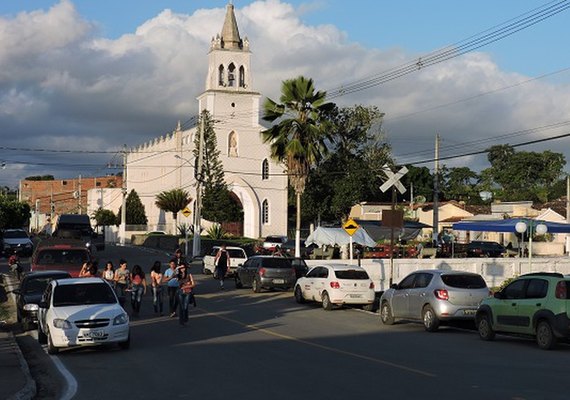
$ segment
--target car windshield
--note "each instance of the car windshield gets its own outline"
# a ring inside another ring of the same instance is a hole
[[[58,265],[81,265],[88,261],[88,251],[81,249],[43,249],[38,255],[38,264],[43,265],[57,264]]]
[[[242,250],[236,249],[229,249],[227,250],[230,257],[231,258],[245,258],[244,252]]]
[[[116,303],[116,299],[112,289],[108,284],[103,282],[99,283],[80,284],[70,285],[60,285],[55,287],[53,298],[53,306],[57,307],[92,304],[112,304]]]
[[[366,271],[360,270],[335,270],[335,274],[336,278],[341,279],[363,280],[369,279],[369,277]]]
[[[277,257],[273,257],[275,258],[264,258],[262,261],[262,266],[266,268],[291,268],[291,264],[289,259],[285,258]]]
[[[23,294],[26,295],[40,294],[44,292],[49,282],[53,279],[68,278],[69,276],[68,274],[64,274],[60,276],[48,276],[35,278],[27,280],[23,286]]]
[[[442,281],[448,286],[456,288],[471,289],[478,289],[485,288],[486,284],[482,277],[478,275],[466,274],[447,274],[441,276]]]
[[[23,238],[28,238],[28,236],[25,231],[21,231],[15,230],[17,231],[5,231],[4,234],[4,238],[8,239]]]

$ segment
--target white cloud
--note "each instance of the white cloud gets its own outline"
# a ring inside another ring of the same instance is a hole
[[[64,0],[45,12],[22,13],[11,19],[0,18],[0,125],[5,128],[0,134],[1,141],[7,146],[83,149],[118,149],[123,143],[134,146],[173,129],[179,119],[185,121],[197,112],[197,97],[204,88],[210,39],[221,31],[226,8],[199,10],[191,15],[177,14],[167,9],[140,25],[134,32],[112,40],[98,36],[97,25],[78,14],[71,1]],[[396,155],[406,154],[402,161],[432,157],[435,133],[443,137],[442,153],[454,154],[446,145],[455,145],[522,129],[570,119],[570,107],[567,88],[538,81],[486,96],[402,118],[396,118],[514,84],[529,78],[501,71],[487,54],[478,51],[413,73],[382,85],[335,99],[341,105],[363,104],[377,106],[387,114],[386,127]],[[420,56],[396,47],[388,49],[369,49],[351,41],[346,33],[331,25],[307,26],[300,19],[306,8],[297,9],[280,0],[256,1],[236,12],[240,34],[249,38],[252,51],[254,89],[271,98],[278,98],[281,81],[302,74],[314,79],[318,89],[333,89],[362,78],[378,75]],[[472,161],[460,160],[455,162],[479,169],[484,163],[484,157],[475,157]],[[14,180],[36,172],[14,170]],[[309,8],[321,7],[321,2],[312,2]],[[100,157],[98,161],[103,165],[107,160]],[[511,142],[528,140],[528,136]]]

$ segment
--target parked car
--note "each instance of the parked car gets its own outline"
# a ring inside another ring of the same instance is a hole
[[[3,252],[6,256],[16,254],[27,256],[32,255],[34,246],[32,241],[26,231],[22,229],[6,229],[2,232],[3,242]]]
[[[290,259],[292,267],[295,269],[296,277],[298,279],[306,275],[309,269],[306,263],[303,258],[292,258]]]
[[[290,239],[280,245],[280,251],[285,254],[294,258],[295,254],[295,239]],[[309,258],[311,253],[312,253],[313,249],[317,247],[316,245],[312,245],[308,247],[304,245],[306,239],[300,239],[300,254],[301,258]]]
[[[305,277],[299,278],[295,286],[294,293],[295,298],[298,303],[303,303],[308,300],[322,303],[322,307],[326,310],[331,310],[335,306],[341,306],[345,304],[360,305],[368,310],[372,310],[375,297],[374,284],[366,271],[361,267],[350,265],[330,264],[332,265],[321,265],[311,268]]]
[[[37,323],[37,319],[38,305],[49,282],[54,279],[71,278],[70,273],[63,271],[40,271],[27,273],[23,278],[21,282],[20,287],[12,291],[16,296],[17,322],[21,322],[24,330],[29,330],[33,324]]]
[[[66,271],[73,277],[77,277],[83,264],[89,261],[93,261],[90,251],[84,245],[81,241],[54,239],[51,239],[40,242],[31,258],[31,271],[60,270]]]
[[[49,283],[39,304],[38,319],[38,339],[42,344],[47,343],[48,354],[56,354],[60,348],[79,346],[89,346],[116,343],[123,349],[127,349],[130,345],[130,338],[129,317],[121,306],[114,290],[107,282],[100,278],[73,278],[53,280]]]
[[[507,249],[502,245],[496,242],[486,241],[473,241],[468,244],[466,252],[467,252],[467,257],[501,257],[507,253]]]
[[[291,263],[290,259],[284,257],[264,256],[254,256],[249,258],[242,266],[238,267],[234,276],[236,288],[241,288],[245,286],[251,286],[254,292],[259,293],[263,289],[268,289],[281,288],[287,290],[293,287],[297,279],[296,272]]]
[[[105,250],[105,242],[104,235],[94,231],[91,225],[89,216],[85,214],[63,214],[57,217],[52,237],[56,238],[81,240],[89,248],[94,248],[99,251]]]
[[[568,292],[570,288],[570,277],[557,273],[549,273],[541,272],[522,275],[515,279],[492,297],[485,299],[480,306],[476,315],[476,323],[480,337],[484,340],[493,340],[496,332],[523,335],[535,338],[540,349],[551,349],[561,340],[568,341],[570,337],[570,296]]]
[[[265,251],[274,251],[278,245],[281,248],[288,240],[287,236],[282,236],[274,235],[272,236],[267,236],[263,242],[262,246]]]
[[[394,284],[382,294],[380,301],[380,313],[382,322],[387,325],[392,325],[396,319],[422,320],[426,330],[432,332],[437,330],[440,324],[458,320],[473,320],[478,307],[482,300],[489,296],[490,292],[484,280],[479,274],[459,271],[431,270],[420,270],[407,275],[399,284]]]
[[[234,274],[237,268],[245,262],[248,258],[248,257],[244,249],[240,247],[227,246],[226,249],[230,258],[230,268],[229,275]],[[214,246],[210,252],[210,253],[204,256],[202,261],[203,265],[203,274],[214,274],[215,266],[215,257],[221,246]]]

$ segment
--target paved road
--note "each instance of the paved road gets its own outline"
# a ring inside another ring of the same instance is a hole
[[[297,305],[290,292],[269,292],[255,295],[250,289],[235,290],[230,282],[228,291],[220,292],[214,279],[199,274],[199,266],[193,266],[198,283],[198,308],[192,309],[188,327],[179,326],[177,320],[152,315],[151,297],[144,298],[141,318],[132,321],[132,348],[126,352],[117,348],[99,349],[77,349],[62,352],[58,358],[78,381],[77,399],[126,398],[138,399],[179,398],[222,399],[232,398],[265,399],[349,399],[391,396],[400,399],[568,399],[567,385],[569,345],[549,352],[538,350],[534,342],[523,339],[500,337],[494,342],[482,342],[474,331],[445,328],[434,334],[426,333],[420,324],[402,323],[389,327],[383,326],[376,315],[348,309],[326,312],[317,305]],[[157,256],[135,250],[120,249],[128,258],[148,268]]]

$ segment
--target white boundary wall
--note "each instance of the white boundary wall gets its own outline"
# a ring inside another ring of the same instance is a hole
[[[481,258],[431,259],[394,259],[393,283],[398,283],[407,275],[413,271],[425,269],[434,269],[455,270],[473,272],[482,275],[489,287],[499,286],[504,280],[515,276],[531,272],[558,272],[564,274],[570,274],[570,257],[534,257],[530,265],[528,258]],[[390,274],[390,259],[361,259],[360,264],[368,273],[374,282],[376,291],[383,291],[389,288]],[[325,264],[349,264],[350,260],[306,260],[309,267]],[[358,265],[358,260],[353,260],[353,265]]]

